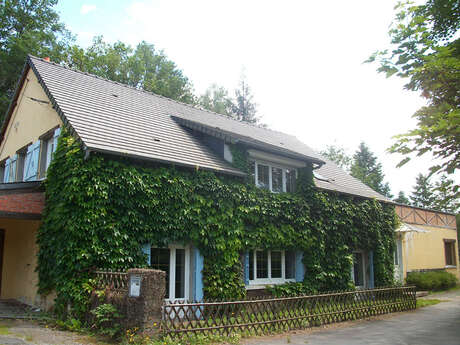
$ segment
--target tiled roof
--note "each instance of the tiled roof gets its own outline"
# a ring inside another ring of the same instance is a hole
[[[241,142],[255,148],[259,148],[286,156],[312,162],[322,166],[317,170],[325,179],[314,179],[318,188],[387,201],[389,200],[346,173],[332,162],[325,159],[294,136],[244,123],[204,110],[160,96],[101,78],[34,57],[29,56],[28,63],[36,74],[45,91],[65,123],[69,124],[88,149],[96,151],[122,155],[192,167],[198,167],[228,174],[243,175],[241,171],[235,168],[214,152],[194,134],[194,130],[207,132],[233,142]]]
[[[180,125],[169,115],[182,112],[190,107],[163,97],[77,71],[33,57],[29,57],[29,63],[37,75],[43,87],[63,118],[63,121],[68,123],[89,150],[118,154],[186,166],[195,167],[233,174],[242,175],[242,172],[234,168],[193,135],[191,130]]]

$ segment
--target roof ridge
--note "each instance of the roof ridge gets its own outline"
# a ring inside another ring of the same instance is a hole
[[[226,115],[222,114],[200,107],[195,106],[184,102],[178,101],[156,93],[125,84],[92,74],[93,73],[84,72],[75,68],[61,64],[28,54],[28,59],[35,59],[45,63],[50,64],[71,71],[111,83],[120,86],[136,91],[144,93],[164,99],[168,101],[176,103],[180,105],[186,106],[195,110],[199,110],[204,111],[208,113],[222,117],[229,120],[234,121],[240,124],[249,126],[253,128],[257,128],[286,135],[288,135],[297,139],[294,135],[289,134],[279,131],[268,128],[261,127],[250,123],[238,120]]]

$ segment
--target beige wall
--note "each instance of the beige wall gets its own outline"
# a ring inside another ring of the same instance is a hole
[[[0,228],[4,229],[5,233],[2,274],[1,298],[12,298],[17,299],[28,304],[35,304],[37,300],[37,289],[38,277],[35,271],[37,260],[37,255],[38,249],[36,243],[36,234],[40,223],[39,221],[12,219],[4,218],[0,220]]]
[[[18,101],[7,128],[4,139],[0,145],[0,161],[15,154],[17,150],[29,144],[38,140],[41,135],[54,128],[63,125],[57,113],[52,107],[51,103],[46,104],[35,101],[30,98],[46,101],[50,101],[38,81],[33,71],[31,69],[27,76],[20,94],[18,98]]]
[[[407,271],[425,269],[440,269],[446,268],[444,245],[444,239],[450,239],[455,240],[456,252],[456,258],[457,268],[449,268],[448,271],[455,274],[460,279],[459,270],[458,245],[457,240],[457,230],[445,228],[423,225],[417,225],[417,228],[426,231],[424,232],[408,232],[404,233],[402,244],[403,255],[404,277],[406,277]]]

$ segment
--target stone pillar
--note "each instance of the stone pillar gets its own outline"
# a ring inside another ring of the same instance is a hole
[[[138,327],[142,329],[150,330],[154,332],[159,329],[162,316],[161,311],[165,296],[165,281],[166,273],[160,270],[146,269],[130,269],[128,272],[128,286],[127,309],[127,317],[126,324],[128,328]]]

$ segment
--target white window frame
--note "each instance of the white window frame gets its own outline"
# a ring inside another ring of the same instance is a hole
[[[287,166],[269,162],[260,160],[254,160],[255,176],[255,183],[257,187],[261,187],[258,182],[258,165],[268,166],[269,170],[269,190],[272,192],[277,193],[281,193],[279,192],[274,192],[272,186],[272,168],[277,168],[282,170],[282,192],[286,192],[286,170],[294,170],[295,172],[295,178],[297,179],[298,172],[296,168],[289,167]]]
[[[281,272],[282,270],[281,278],[271,278],[271,254],[272,250],[254,249],[253,252],[253,258],[249,257],[249,260],[253,259],[253,275],[254,279],[249,281],[249,285],[271,285],[282,284],[288,282],[294,282],[296,281],[295,277],[288,279],[285,278],[286,274],[286,269],[285,250],[273,250],[274,251],[281,252]],[[257,252],[263,252],[266,251],[268,255],[268,263],[267,261],[268,269],[268,278],[257,278]]]
[[[190,246],[186,246],[173,244],[166,247],[170,250],[169,273],[169,297],[164,299],[166,302],[183,301],[189,300],[190,292],[190,271],[191,253]],[[176,269],[176,249],[184,249],[185,253],[184,282],[184,298],[176,298],[175,295]],[[160,247],[152,246],[152,248],[162,248]]]

